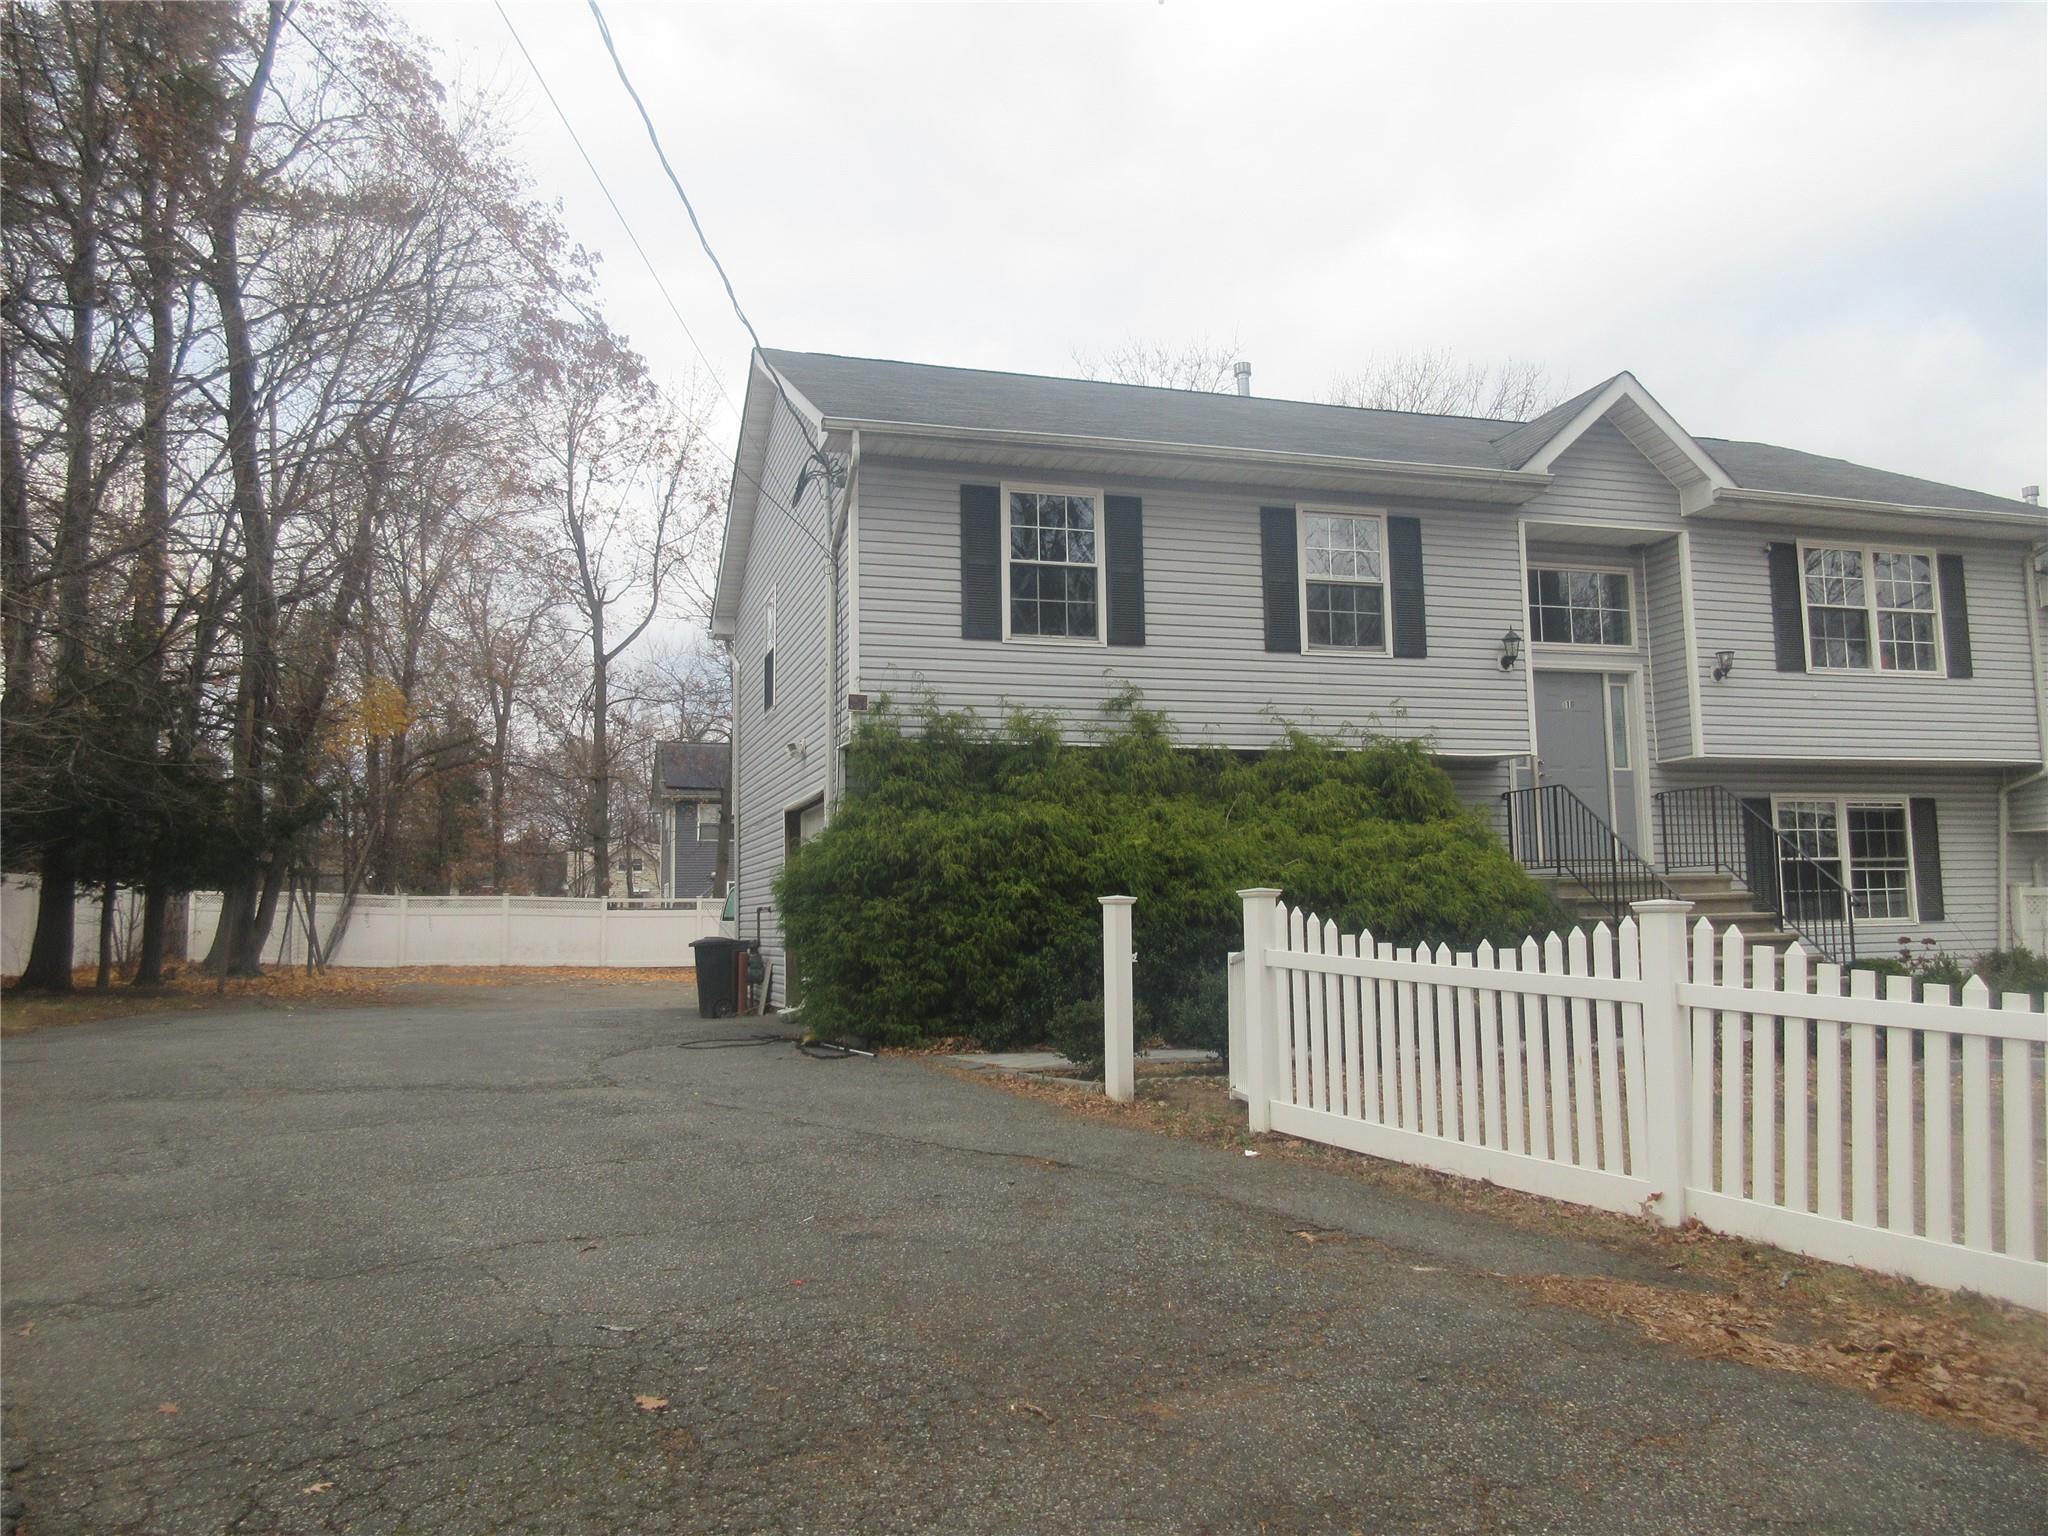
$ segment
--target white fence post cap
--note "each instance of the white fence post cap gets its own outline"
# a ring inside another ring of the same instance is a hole
[[[1654,899],[1630,902],[1630,907],[1634,912],[1686,912],[1692,910],[1694,903],[1683,899]]]
[[[1235,893],[1242,898],[1267,897],[1277,898],[1283,894],[1281,888],[1250,888],[1240,890]]]
[[[1099,898],[1100,903],[1106,906],[1113,905],[1131,905],[1135,903],[1135,897],[1124,895],[1113,895]]]

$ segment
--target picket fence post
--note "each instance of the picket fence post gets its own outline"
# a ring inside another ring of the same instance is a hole
[[[1131,1103],[1134,1097],[1134,1013],[1132,970],[1132,911],[1134,896],[1108,896],[1099,898],[1102,909],[1102,936],[1104,977],[1105,1085],[1107,1096],[1116,1103]]]
[[[1678,1226],[1686,1219],[1686,1189],[1691,1171],[1688,1166],[1692,1107],[1689,1011],[1678,1004],[1678,987],[1687,974],[1686,919],[1693,907],[1689,901],[1661,899],[1631,903],[1637,921],[1641,976],[1646,994],[1643,1010],[1644,1083],[1647,1130],[1645,1179],[1654,1187],[1654,1212],[1664,1226]]]
[[[500,934],[501,966],[509,966],[511,962],[512,944],[512,914],[510,904],[510,892],[502,892],[500,896]]]
[[[409,955],[409,899],[407,893],[400,891],[398,901],[397,966],[402,967],[407,966]]]
[[[1246,1061],[1243,1077],[1249,1128],[1254,1133],[1270,1132],[1272,1092],[1279,1076],[1277,973],[1267,965],[1266,950],[1276,944],[1279,933],[1281,891],[1276,888],[1251,888],[1237,892],[1243,902],[1244,928],[1244,972]]]

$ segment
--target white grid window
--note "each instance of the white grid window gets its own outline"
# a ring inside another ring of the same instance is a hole
[[[1927,552],[1864,547],[1810,546],[1802,548],[1802,595],[1805,606],[1810,666],[1824,670],[1877,670],[1891,672],[1932,672],[1939,669],[1938,606],[1934,557]]]
[[[1840,889],[1847,891],[1853,916],[1859,920],[1912,922],[1915,915],[1910,824],[1906,806],[1902,802],[1788,799],[1776,802],[1776,825],[1789,844],[1781,860],[1781,886],[1794,915],[1839,917]],[[1831,879],[1817,878],[1796,854],[1810,861]]]
[[[1387,643],[1386,598],[1383,569],[1383,525],[1377,516],[1310,512],[1302,515],[1305,631],[1308,646],[1385,651]]]
[[[1529,625],[1533,641],[1549,644],[1629,646],[1632,642],[1629,580],[1626,573],[1587,569],[1532,568],[1529,573]]]
[[[1095,496],[1084,494],[1010,490],[1009,494],[1008,599],[1011,636],[1099,639],[1099,561]]]

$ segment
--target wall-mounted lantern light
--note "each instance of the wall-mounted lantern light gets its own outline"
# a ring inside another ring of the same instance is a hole
[[[1513,669],[1520,657],[1523,643],[1522,638],[1514,628],[1510,628],[1501,639],[1500,666],[1503,670]]]
[[[1735,660],[1735,653],[1727,648],[1715,652],[1715,665],[1712,675],[1714,681],[1719,682],[1725,680],[1732,672]]]

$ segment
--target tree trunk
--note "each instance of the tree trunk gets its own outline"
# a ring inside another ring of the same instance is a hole
[[[72,965],[76,880],[71,844],[62,841],[45,850],[41,863],[36,926],[28,960],[17,989],[63,993],[72,991]]]
[[[241,658],[232,734],[233,814],[245,848],[268,851],[270,840],[265,823],[265,758],[276,688],[276,610],[274,529],[263,487],[254,347],[245,308],[238,242],[244,175],[257,116],[287,12],[281,0],[272,0],[264,49],[238,111],[235,142],[211,218],[208,283],[217,305],[227,387],[226,448],[232,474],[232,511],[242,533],[244,564],[241,597]],[[251,931],[257,912],[255,886],[268,872],[255,867],[230,885],[208,966],[225,973],[261,941]]]
[[[605,649],[602,606],[593,605],[591,630],[593,662],[592,780],[590,810],[590,826],[595,864],[593,894],[601,898],[610,896],[609,855],[610,845],[608,731],[608,660]]]
[[[139,937],[137,965],[131,986],[154,987],[162,984],[171,893],[167,884],[161,880],[153,880],[144,886],[142,919]]]
[[[101,991],[110,989],[112,981],[115,906],[118,888],[110,877],[102,883],[98,929],[98,962],[95,989]]]

